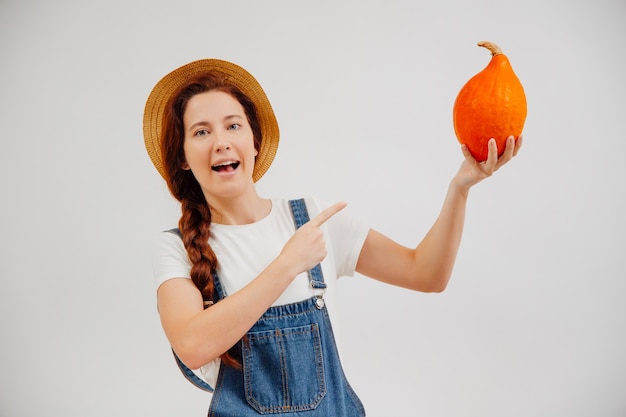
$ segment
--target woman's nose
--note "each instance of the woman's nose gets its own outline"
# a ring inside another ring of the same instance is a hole
[[[222,133],[223,134],[218,134],[217,137],[215,144],[215,150],[218,152],[231,149],[231,145],[229,141],[227,140],[226,135]]]

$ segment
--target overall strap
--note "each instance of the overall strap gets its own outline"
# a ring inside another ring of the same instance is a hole
[[[310,286],[317,298],[316,303],[319,309],[324,306],[323,295],[326,290],[326,284],[324,281],[321,265],[319,263],[308,272]],[[298,199],[289,201],[296,228],[298,229],[310,220],[308,211],[304,199]]]
[[[198,388],[208,392],[214,393],[214,388],[205,381],[203,380],[197,375],[181,361],[174,351],[172,350],[176,363],[183,374],[187,379],[190,382]]]

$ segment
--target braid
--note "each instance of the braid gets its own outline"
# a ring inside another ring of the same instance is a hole
[[[210,209],[206,203],[196,203],[184,197],[181,202],[182,214],[179,223],[179,228],[183,238],[183,242],[192,265],[191,272],[191,279],[202,294],[204,300],[213,301],[214,284],[212,276],[212,272],[217,266],[217,260],[216,256],[208,242],[211,219]]]
[[[192,266],[190,274],[193,282],[200,292],[204,301],[212,301],[215,289],[214,285],[213,274],[218,264],[217,258],[209,244],[210,225],[212,220],[210,209],[200,185],[190,170],[182,168],[185,162],[184,147],[184,130],[183,115],[188,101],[197,94],[214,90],[226,92],[238,100],[244,109],[253,133],[255,148],[260,151],[262,138],[260,125],[253,102],[239,90],[226,82],[225,78],[211,75],[204,75],[190,80],[177,91],[169,100],[164,110],[160,147],[164,168],[164,176],[171,194],[181,203],[182,214],[179,223],[179,228],[185,248]],[[225,364],[241,369],[241,361],[235,358],[231,350],[220,356]]]
[[[211,219],[211,214],[208,204],[195,202],[184,197],[181,202],[182,215],[179,221],[179,227],[184,245],[188,253],[189,258],[192,264],[190,275],[192,280],[201,293],[204,301],[213,300],[214,286],[213,271],[217,266],[217,260],[216,256],[208,242]],[[226,364],[236,368],[241,368],[241,363],[228,351],[221,356],[221,360]]]

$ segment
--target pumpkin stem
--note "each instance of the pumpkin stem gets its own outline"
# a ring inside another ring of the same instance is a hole
[[[486,41],[482,41],[477,44],[477,45],[481,47],[485,47],[486,48],[491,52],[492,56],[495,56],[503,53],[499,46],[491,42]]]

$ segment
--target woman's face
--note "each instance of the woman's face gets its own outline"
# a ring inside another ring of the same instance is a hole
[[[183,117],[185,137],[184,141],[185,169],[190,169],[203,190],[207,201],[214,201],[221,198],[231,198],[253,188],[252,176],[257,152],[254,146],[253,134],[242,106],[232,95],[221,91],[210,91],[193,96],[188,102]]]

